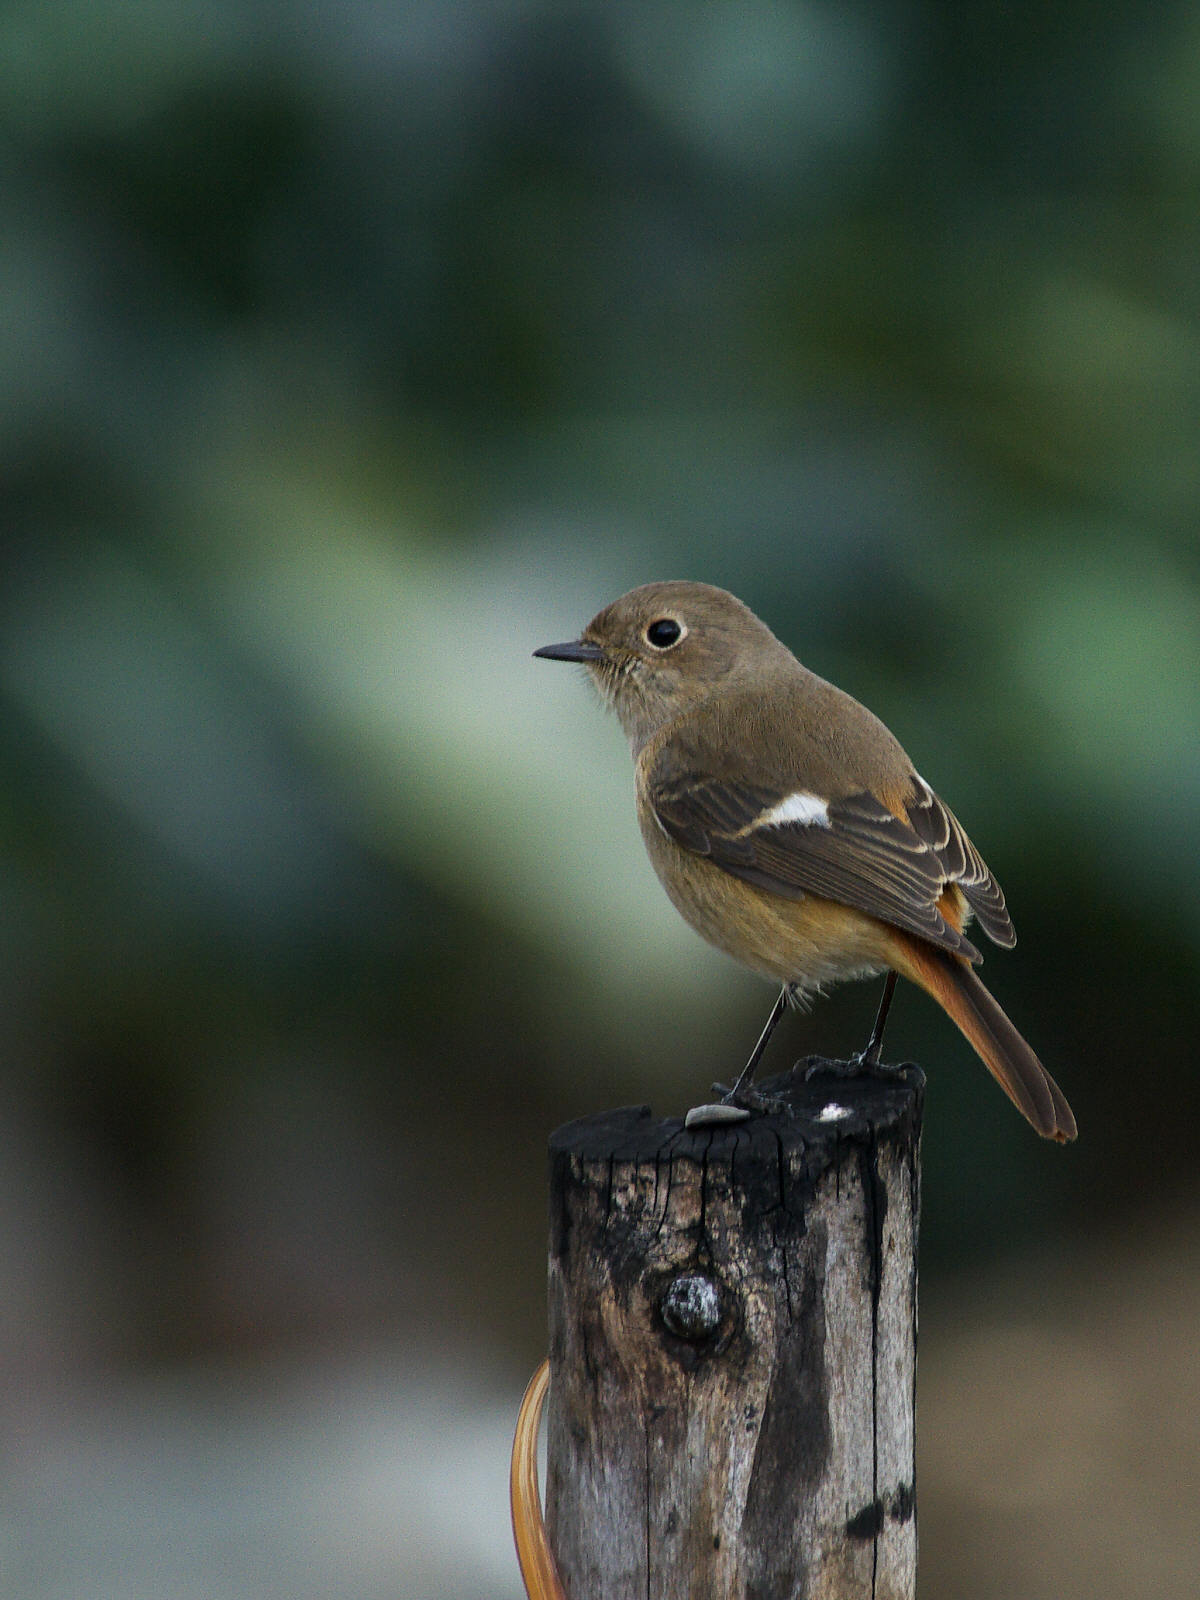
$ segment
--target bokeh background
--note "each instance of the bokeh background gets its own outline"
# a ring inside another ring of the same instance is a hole
[[[1196,1047],[1200,1013],[1200,21],[1193,6],[936,0],[553,1],[9,0],[0,13],[0,875],[5,909],[0,937],[0,1585],[12,1600],[222,1600],[254,1596],[515,1600],[505,1503],[505,1457],[520,1389],[544,1346],[544,1140],[564,1118],[635,1100],[678,1112],[743,1057],[772,998],[678,924],[641,857],[625,747],[574,671],[529,659],[635,582],[694,576],[734,589],[815,667],[873,706],[961,815],[1005,886],[1022,939],[986,975],[1071,1096],[1082,1138],[1065,1152],[1036,1141],[921,995],[900,997],[889,1046],[928,1069],[920,1406],[923,1597],[1191,1596],[1200,1563]],[[876,996],[860,985],[789,1021],[772,1061],[862,1043]]]

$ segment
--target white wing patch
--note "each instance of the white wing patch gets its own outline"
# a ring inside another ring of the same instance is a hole
[[[797,824],[830,827],[828,803],[817,796],[801,790],[793,793],[754,820],[751,829]]]

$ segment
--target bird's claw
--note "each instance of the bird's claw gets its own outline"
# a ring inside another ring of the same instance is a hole
[[[720,1104],[735,1108],[741,1108],[749,1112],[757,1112],[765,1114],[781,1114],[788,1110],[786,1102],[779,1097],[766,1094],[751,1084],[747,1084],[737,1091],[722,1083],[714,1083],[712,1087],[713,1093],[721,1097]]]

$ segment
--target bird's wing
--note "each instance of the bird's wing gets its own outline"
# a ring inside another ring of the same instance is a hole
[[[898,816],[868,790],[829,800],[802,790],[696,776],[672,760],[658,761],[647,776],[646,795],[661,828],[682,847],[706,857],[728,873],[788,899],[814,894],[852,906],[977,963],[980,952],[944,917],[938,903],[950,884],[959,887],[988,935],[1003,945],[1015,939],[998,886],[952,814],[915,774],[906,816]]]
[[[1008,914],[1002,890],[955,816],[918,774],[913,774],[914,795],[906,807],[907,820],[915,835],[932,851],[947,879],[962,891],[983,930],[995,944],[1010,949],[1016,942],[1015,930]]]

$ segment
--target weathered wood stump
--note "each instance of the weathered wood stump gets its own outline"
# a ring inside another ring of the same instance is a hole
[[[762,1086],[788,1109],[727,1128],[684,1129],[679,1119],[655,1119],[644,1106],[586,1118],[560,1128],[551,1138],[550,1334],[551,1386],[548,1427],[548,1528],[562,1581],[571,1600],[909,1600],[915,1595],[914,1404],[919,1147],[924,1076],[911,1066],[892,1078],[785,1075]]]

